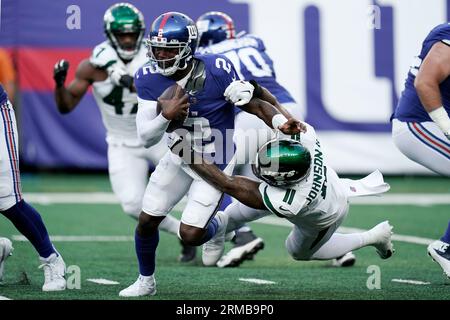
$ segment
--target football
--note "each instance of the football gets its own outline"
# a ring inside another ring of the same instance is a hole
[[[181,97],[185,94],[185,90],[178,85],[179,84],[174,84],[166,89],[160,96],[159,99],[171,99],[175,97]],[[167,129],[166,128],[166,132],[170,133],[179,128],[184,124],[185,118],[181,118],[183,119],[175,119],[171,120]],[[157,113],[158,115],[162,112],[162,107],[159,101],[157,103]]]

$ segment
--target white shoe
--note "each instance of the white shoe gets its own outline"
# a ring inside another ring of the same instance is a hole
[[[11,256],[14,249],[12,246],[12,242],[9,239],[5,238],[0,238],[0,283],[3,279],[3,276],[4,266],[6,259],[10,256]]]
[[[443,270],[444,274],[450,279],[450,244],[442,241],[440,240],[436,240],[427,247],[428,254],[429,254],[436,263],[438,263]]]
[[[205,266],[215,266],[223,254],[224,251],[225,233],[228,222],[228,216],[222,212],[218,212],[215,217],[219,220],[219,224],[218,229],[214,237],[207,242],[203,244],[202,251],[202,261]]]
[[[139,275],[139,276],[135,283],[124,289],[120,291],[119,296],[122,297],[131,297],[148,296],[156,294],[156,283],[155,279],[153,275],[149,276],[145,276]]]
[[[334,259],[332,261],[332,266],[337,267],[349,267],[354,265],[356,261],[356,256],[350,251],[342,256]]]
[[[240,265],[244,261],[248,259],[253,257],[258,251],[264,249],[264,243],[263,239],[258,237],[251,241],[245,244],[240,246],[236,246],[232,249],[218,261],[216,265],[221,268],[228,267],[236,267]]]
[[[44,269],[44,274],[45,280],[43,285],[42,290],[46,292],[55,291],[62,291],[66,289],[66,280],[65,278],[66,266],[61,255],[56,255],[58,254],[54,253],[47,258],[39,257],[42,264],[38,267]]]
[[[372,244],[377,250],[378,255],[383,259],[389,259],[395,251],[392,244],[391,239],[393,232],[392,233],[393,226],[389,224],[389,221],[385,221],[370,229],[367,233],[371,240],[370,244]]]

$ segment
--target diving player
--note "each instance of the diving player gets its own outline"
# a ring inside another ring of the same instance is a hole
[[[247,34],[237,35],[232,18],[223,12],[212,11],[205,13],[198,18],[196,23],[199,31],[199,52],[206,53],[224,54],[233,63],[240,78],[247,81],[256,80],[258,84],[267,89],[275,98],[274,103],[282,106],[295,118],[301,120],[305,118],[305,110],[297,104],[289,92],[281,85],[277,81],[272,59],[268,55],[263,41],[254,35]],[[258,149],[265,143],[273,138],[273,132],[259,119],[253,115],[236,108],[235,129],[234,139],[236,146],[237,163],[236,171],[248,177],[254,177],[250,165],[254,160]],[[218,263],[219,267],[237,266],[248,257],[252,258],[255,252],[257,252],[262,239],[252,236],[251,230],[247,236],[244,232],[236,233],[235,245]],[[356,260],[352,251],[332,261],[333,266],[353,266]],[[248,225],[242,228],[248,229]]]
[[[8,96],[0,84],[0,111],[1,115],[0,126],[1,137],[0,142],[0,213],[12,222],[18,231],[22,233],[30,242],[38,253],[41,264],[40,268],[44,268],[44,284],[42,288],[43,291],[62,291],[66,289],[66,284],[65,275],[66,267],[62,257],[50,241],[48,233],[43,221],[39,213],[23,199],[21,187],[19,163],[18,134],[16,120],[12,104],[8,101]],[[10,240],[1,237],[0,242],[0,281],[3,276],[4,261],[6,260],[13,250]]]
[[[183,128],[173,133],[170,139],[174,139],[182,132],[187,133],[186,138],[203,156],[211,158],[220,171],[231,173],[235,163],[232,137],[234,126],[234,105],[225,99],[224,93],[231,83],[237,79],[237,75],[232,64],[225,56],[212,54],[194,56],[198,41],[198,35],[195,23],[186,15],[176,12],[170,12],[160,15],[152,24],[148,40],[150,63],[136,72],[135,83],[138,95],[139,107],[136,121],[139,137],[149,146],[159,143],[169,125],[169,121],[185,118]],[[155,266],[155,254],[159,239],[158,225],[172,208],[183,196],[187,195],[188,201],[182,215],[179,234],[183,241],[191,245],[201,245],[213,237],[217,229],[218,219],[214,217],[221,200],[222,193],[194,174],[184,159],[168,152],[159,163],[149,182],[144,198],[143,205],[135,235],[135,244],[139,265],[139,276],[136,282],[118,294],[123,297],[132,297],[156,294],[156,285],[154,276]],[[287,134],[299,132],[300,123],[294,119],[287,119],[272,105],[258,98],[252,99],[253,87],[234,99],[237,106],[260,117],[269,127],[278,128]],[[183,88],[187,94],[180,96],[180,89],[172,99],[158,99],[165,90],[175,84]],[[239,100],[249,99],[249,103],[240,106]],[[157,115],[157,100],[161,105],[161,113]],[[211,264],[203,259],[206,266]]]
[[[405,85],[405,89],[402,94],[392,118],[392,134],[395,144],[402,153],[410,159],[443,176],[450,177],[450,45],[450,23],[445,23],[435,27],[427,36],[423,42],[421,52],[416,58],[408,73]],[[443,270],[445,275],[450,278],[450,222],[442,238],[429,245],[427,249],[429,254],[440,266]]]
[[[127,3],[117,3],[106,10],[104,17],[104,30],[107,40],[95,47],[90,58],[82,61],[77,69],[75,78],[66,89],[64,84],[69,66],[68,62],[62,60],[56,63],[54,71],[54,78],[56,83],[55,98],[60,113],[64,114],[73,111],[92,84],[93,94],[101,112],[103,122],[107,132],[106,139],[108,146],[108,168],[110,180],[113,191],[118,198],[124,212],[134,218],[138,219],[146,186],[148,181],[149,164],[156,166],[159,161],[168,150],[166,143],[162,141],[148,149],[144,147],[137,135],[136,127],[137,97],[133,83],[133,74],[148,61],[146,49],[142,42],[145,31],[144,17],[140,11],[132,5]],[[176,236],[180,221],[169,215],[160,226],[161,229]],[[185,262],[193,260],[196,254],[196,248],[182,244],[183,248],[179,260]]]
[[[229,194],[238,200],[226,208],[225,212],[218,212],[218,224],[216,236],[204,245],[208,248],[203,252],[211,261],[218,261],[223,253],[225,234],[245,223],[273,214],[286,219],[294,225],[285,243],[288,253],[296,260],[327,260],[341,256],[347,252],[366,246],[374,246],[382,259],[388,259],[393,254],[393,246],[391,242],[392,227],[386,220],[366,232],[346,234],[336,233],[337,229],[347,215],[349,209],[348,198],[353,196],[372,195],[380,194],[389,190],[389,185],[384,182],[381,174],[378,170],[361,180],[340,179],[332,168],[328,166],[319,141],[312,126],[306,125],[306,131],[290,137],[282,136],[266,143],[259,149],[253,173],[262,181],[258,181],[242,176],[231,176],[219,170],[193,152],[194,159],[189,166],[204,179],[224,192]]]

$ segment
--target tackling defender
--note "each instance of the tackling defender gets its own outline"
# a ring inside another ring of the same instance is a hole
[[[54,71],[54,78],[56,83],[55,98],[60,113],[65,114],[74,110],[91,85],[93,86],[93,94],[101,112],[103,122],[107,132],[106,139],[108,146],[108,169],[112,190],[118,198],[124,212],[134,218],[138,219],[146,186],[148,181],[149,167],[150,163],[155,166],[168,150],[167,145],[163,141],[147,149],[138,138],[136,126],[137,98],[133,82],[133,74],[148,61],[146,49],[142,42],[145,31],[144,17],[140,11],[132,5],[127,3],[117,3],[106,10],[104,17],[104,30],[107,40],[98,45],[93,49],[91,57],[83,61],[78,65],[75,78],[66,88],[64,84],[69,66],[68,61],[62,60],[56,63]],[[161,229],[176,236],[180,221],[169,215],[160,226]],[[182,244],[183,248],[179,260],[184,263],[193,260],[196,254],[196,248]]]
[[[196,23],[199,31],[199,52],[207,53],[223,54],[228,57],[235,67],[237,72],[241,79],[249,81],[254,80],[269,91],[274,97],[272,104],[277,105],[280,109],[284,109],[295,118],[301,120],[305,118],[305,110],[297,103],[289,92],[277,81],[272,59],[268,56],[263,40],[253,35],[248,34],[236,35],[233,18],[222,12],[213,11],[205,13],[198,18]],[[235,127],[235,133],[234,140],[237,148],[236,152],[237,158],[236,171],[245,176],[254,177],[249,163],[254,162],[257,151],[263,144],[274,138],[274,132],[267,127],[264,122],[253,115],[236,108]],[[252,257],[262,239],[248,236],[243,239],[239,236],[246,233],[238,233],[234,240],[235,246],[216,264],[220,267],[236,266],[243,262],[248,256]],[[333,266],[353,266],[356,259],[352,252],[348,252],[343,256],[333,260]],[[253,240],[247,244],[243,242],[247,239]]]
[[[450,24],[446,23],[437,26],[429,33],[423,42],[421,52],[410,69],[407,77],[404,90],[392,118],[392,134],[395,144],[402,153],[410,159],[443,176],[450,177],[450,45]],[[442,238],[429,245],[427,249],[428,253],[440,266],[443,270],[445,275],[450,278],[450,222]]]
[[[206,244],[207,248],[204,253],[209,259],[218,261],[223,253],[225,234],[245,223],[256,220],[262,217],[274,214],[291,222],[294,226],[285,243],[287,251],[296,260],[329,260],[365,246],[374,246],[382,259],[388,259],[393,254],[393,246],[391,242],[392,227],[386,220],[368,231],[360,233],[342,234],[335,232],[349,211],[348,198],[352,196],[374,195],[389,191],[389,185],[384,182],[381,174],[378,170],[361,180],[340,179],[332,168],[328,166],[319,141],[312,126],[306,124],[306,131],[291,137],[283,137],[269,141],[259,149],[254,167],[254,173],[262,182],[245,177],[228,175],[206,161],[197,152],[192,152],[194,160],[189,166],[203,178],[223,192],[228,193],[239,201],[228,206],[224,213],[218,212],[219,222],[217,234]]]
[[[66,284],[65,275],[66,267],[62,257],[51,242],[46,228],[39,213],[23,199],[21,188],[19,164],[18,139],[18,134],[16,120],[13,107],[9,100],[7,95],[2,86],[0,84],[0,114],[1,112],[0,130],[2,138],[0,140],[0,213],[12,222],[18,231],[22,233],[30,242],[39,254],[41,264],[40,268],[44,268],[44,284],[42,288],[43,291],[62,291],[66,289]],[[4,263],[13,250],[11,242],[5,238],[0,238],[0,281],[3,276]]]
[[[232,135],[234,127],[234,105],[224,98],[225,89],[238,78],[234,68],[226,57],[221,55],[194,55],[198,41],[198,35],[195,23],[186,15],[176,12],[169,12],[161,15],[152,23],[148,39],[149,54],[151,62],[136,73],[135,82],[138,95],[139,107],[136,121],[139,136],[149,146],[159,143],[169,125],[169,121],[185,118],[182,131],[188,132],[188,141],[200,152],[206,156],[213,158],[214,165],[220,170],[231,173],[234,166],[234,147],[232,141]],[[118,294],[124,297],[132,297],[156,294],[156,285],[154,276],[155,266],[155,254],[159,239],[158,225],[181,198],[187,194],[187,204],[182,214],[179,235],[187,244],[199,246],[212,238],[216,232],[219,221],[214,217],[223,194],[196,175],[182,158],[168,152],[159,163],[149,182],[143,201],[143,205],[135,235],[136,252],[139,264],[139,276],[136,282]],[[269,127],[278,128],[289,134],[299,132],[300,123],[293,119],[286,120],[273,105],[259,99],[254,99],[240,108],[259,116]],[[157,100],[165,90],[176,84],[182,87],[188,93],[181,97],[176,96],[171,99],[159,99],[162,112],[157,115]],[[251,98],[253,89],[240,93],[235,102],[241,99]],[[170,138],[176,138],[177,133],[173,133]],[[203,259],[205,265],[210,264]]]

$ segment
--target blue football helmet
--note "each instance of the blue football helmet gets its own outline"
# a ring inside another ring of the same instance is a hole
[[[151,26],[150,31],[146,44],[149,50],[148,55],[157,72],[167,76],[172,75],[179,70],[184,70],[187,66],[187,62],[191,60],[194,54],[198,44],[198,33],[197,28],[193,20],[186,15],[178,12],[167,12],[155,19]],[[162,58],[158,57],[158,51],[172,51],[172,56],[168,58],[164,57]],[[176,54],[173,56],[174,51]]]
[[[227,39],[231,39],[235,38],[235,28],[234,23],[230,16],[224,13],[216,11],[212,11],[204,14],[200,16],[197,20],[197,26],[199,33],[199,46],[204,47],[220,42]]]

